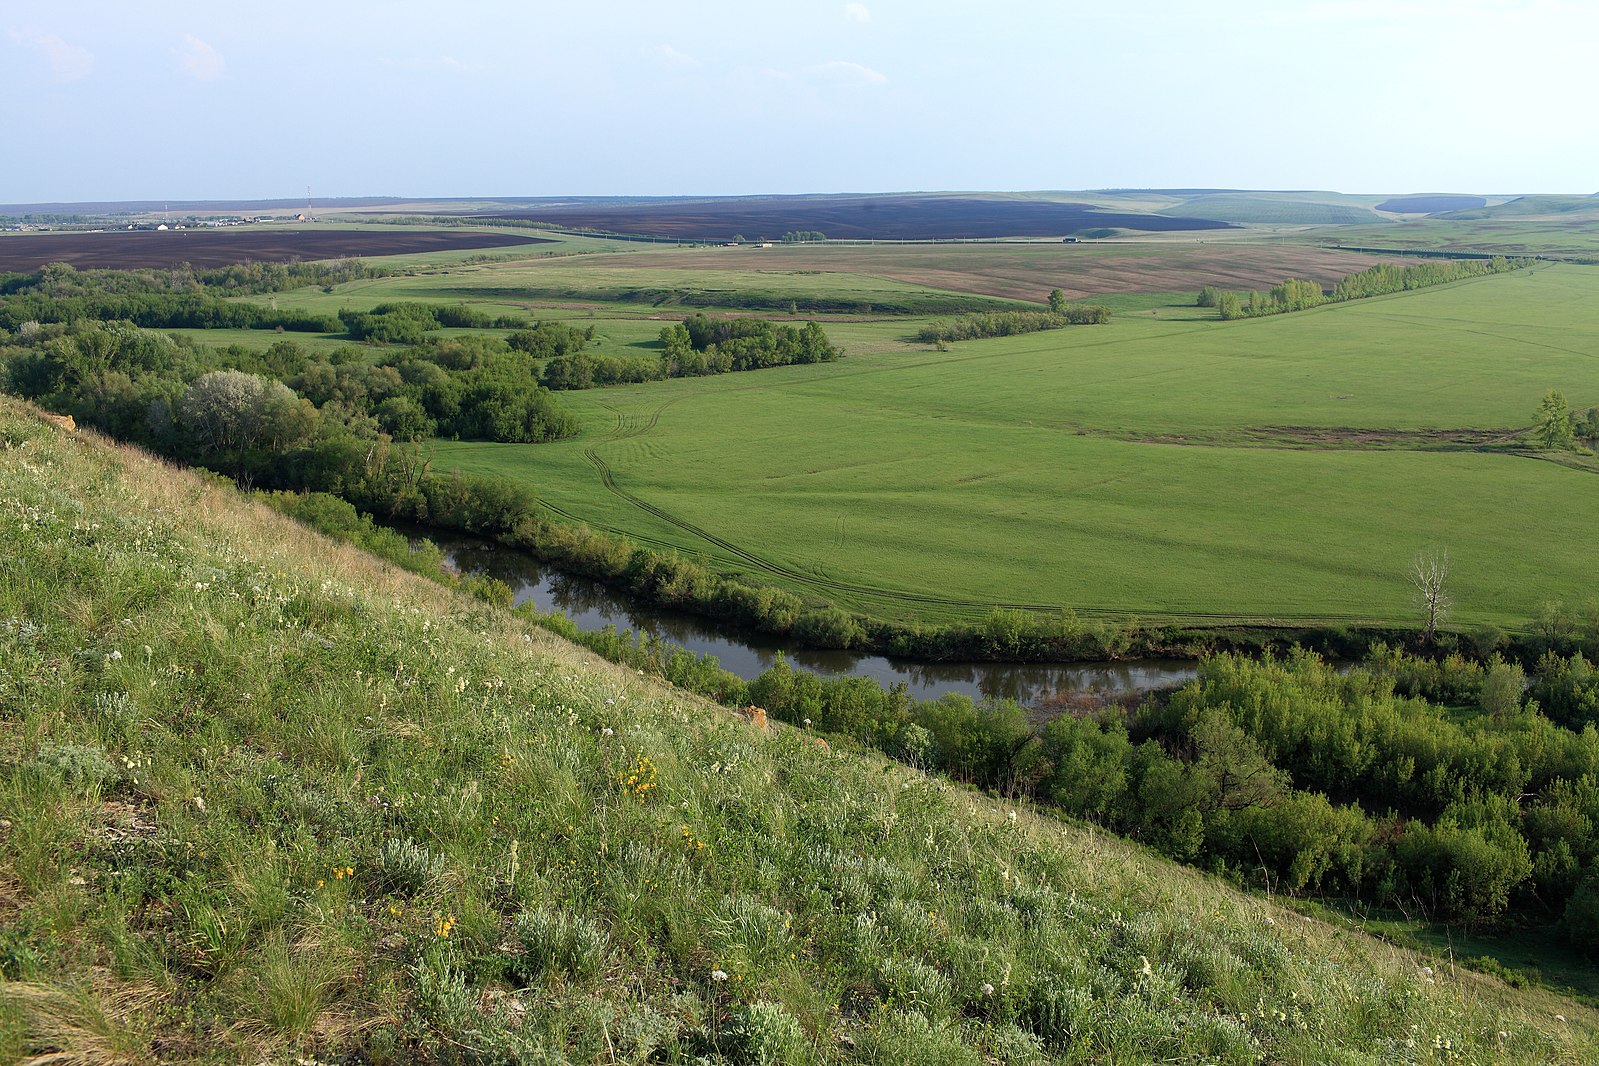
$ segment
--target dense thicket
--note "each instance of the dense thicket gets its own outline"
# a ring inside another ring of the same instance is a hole
[[[917,333],[916,339],[924,344],[1016,335],[1083,324],[1103,324],[1110,321],[1111,311],[1102,305],[1081,305],[1065,304],[1057,311],[1044,312],[1026,311],[993,312],[964,315],[956,318],[935,320]]]
[[[1341,278],[1330,292],[1326,292],[1315,282],[1297,279],[1289,279],[1265,292],[1254,291],[1244,295],[1211,287],[1204,288],[1196,299],[1197,306],[1217,308],[1219,317],[1229,319],[1265,316],[1302,310],[1319,305],[1417,289],[1474,277],[1511,271],[1531,265],[1530,260],[1497,257],[1491,260],[1429,260],[1405,266],[1383,263]]]
[[[380,304],[369,312],[359,312],[347,309],[340,311],[338,316],[349,336],[354,339],[404,344],[421,344],[427,333],[441,328],[518,329],[527,325],[526,319],[517,315],[492,315],[472,309],[464,304],[436,305],[413,302]]]
[[[750,318],[711,318],[699,312],[676,325],[662,329],[659,339],[661,351],[658,357],[622,358],[581,351],[558,355],[545,364],[540,380],[549,389],[582,389],[598,386],[761,369],[787,365],[833,361],[843,353],[828,340],[821,327],[812,321],[798,328]]]
[[[492,338],[445,339],[410,348],[384,363],[371,363],[366,352],[351,347],[324,357],[285,340],[260,353],[237,347],[212,350],[123,322],[84,322],[67,325],[28,323],[0,348],[0,385],[19,395],[151,449],[247,479],[298,487],[324,488],[329,479],[348,484],[374,447],[391,440],[410,441],[438,434],[512,442],[546,441],[576,433],[576,423],[534,379],[534,358]]]

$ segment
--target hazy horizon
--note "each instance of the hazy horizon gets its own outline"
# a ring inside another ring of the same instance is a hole
[[[185,2],[114,5],[70,1],[0,14],[0,84],[13,101],[0,126],[19,163],[0,175],[0,202],[15,204],[131,201],[298,199],[309,184],[314,197],[698,196],[859,192],[1210,188],[1357,192],[1590,193],[1599,185],[1599,148],[1584,114],[1588,44],[1599,35],[1599,7],[1570,0],[1306,0],[1303,4],[1249,0],[1218,11],[1167,0],[1126,3],[1113,12],[1076,4],[999,3],[981,9],[941,1],[807,2],[775,8],[715,0],[672,7],[621,1],[570,7],[466,1],[442,18],[437,6],[415,2],[275,5],[269,15]]]

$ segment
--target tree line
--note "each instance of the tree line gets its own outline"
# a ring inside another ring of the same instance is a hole
[[[1058,310],[1044,311],[1007,311],[970,314],[948,319],[938,319],[923,328],[916,334],[916,341],[928,344],[1017,335],[1078,325],[1105,324],[1112,318],[1109,308],[1099,305],[1062,304]]]
[[[1266,291],[1254,291],[1243,294],[1208,285],[1196,297],[1196,306],[1215,308],[1220,318],[1228,320],[1288,313],[1322,305],[1423,288],[1479,276],[1509,272],[1532,265],[1532,260],[1496,257],[1490,260],[1430,260],[1405,266],[1383,263],[1341,278],[1330,291],[1324,291],[1318,283],[1300,279],[1288,279]]]

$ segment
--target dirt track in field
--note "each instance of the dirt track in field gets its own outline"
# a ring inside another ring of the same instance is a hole
[[[1041,302],[1050,290],[1059,286],[1070,299],[1105,293],[1196,292],[1207,284],[1235,290],[1263,289],[1294,276],[1329,285],[1343,276],[1369,267],[1384,257],[1294,245],[1124,243],[1120,244],[1054,244],[867,246],[796,246],[637,253],[583,258],[583,267],[627,269],[647,268],[769,271],[775,274],[799,272],[837,272],[882,277],[938,289]]]
[[[48,263],[63,262],[78,268],[161,268],[186,262],[197,267],[213,267],[246,262],[290,262],[552,243],[546,239],[466,230],[420,230],[413,232],[262,227],[218,230],[190,230],[33,234],[0,237],[0,271],[31,272]]]

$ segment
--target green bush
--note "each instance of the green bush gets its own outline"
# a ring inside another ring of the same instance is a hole
[[[378,890],[411,897],[420,894],[442,877],[448,868],[446,860],[410,838],[386,840],[379,849],[376,872]]]
[[[521,979],[530,983],[549,975],[562,975],[580,979],[594,977],[603,967],[609,951],[609,936],[601,926],[591,918],[572,915],[552,908],[538,907],[521,913],[516,921],[517,937],[523,953],[513,964],[512,970]]]

